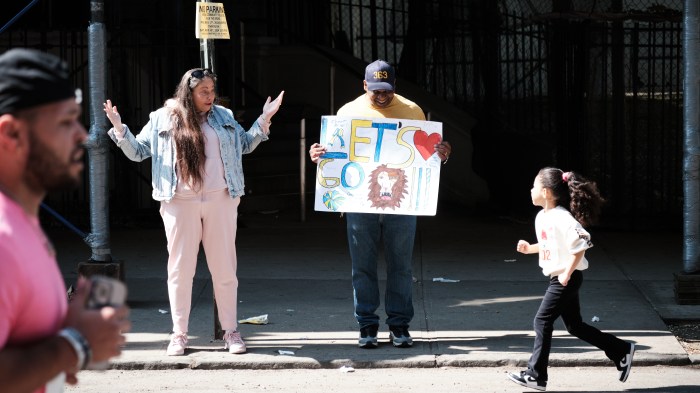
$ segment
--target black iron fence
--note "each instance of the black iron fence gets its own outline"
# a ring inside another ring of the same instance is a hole
[[[118,106],[123,120],[137,132],[148,119],[149,112],[161,106],[166,98],[173,94],[177,82],[185,70],[200,63],[198,40],[194,39],[194,1],[155,0],[146,2],[124,0],[117,2],[106,2],[105,22],[107,34],[106,67],[106,96]],[[0,35],[0,52],[13,47],[29,47],[52,53],[67,61],[72,71],[75,85],[88,89],[88,43],[87,22],[89,18],[90,0],[47,0],[39,3],[19,19],[17,23]],[[110,220],[119,225],[143,225],[148,221],[160,226],[157,209],[158,203],[151,198],[150,159],[138,164],[125,159],[118,149],[111,143],[110,170]],[[76,190],[48,195],[46,203],[77,226],[87,231],[89,226],[89,189],[85,186]],[[237,40],[217,42],[217,67],[227,71],[218,74],[218,86],[223,99],[232,100],[235,95]],[[63,225],[47,215],[43,225]],[[90,123],[89,113],[83,111],[83,123],[88,127]],[[88,171],[83,172],[83,185],[88,185]],[[12,4],[18,11],[26,4]],[[230,23],[234,32],[236,24]]]
[[[253,18],[268,29],[245,33],[275,38],[279,44],[295,43],[332,46],[366,61],[381,57],[396,65],[398,74],[471,114],[479,121],[473,132],[475,170],[489,182],[495,206],[503,210],[526,204],[533,171],[544,164],[579,170],[597,180],[610,201],[611,213],[623,217],[680,218],[682,203],[682,0],[583,1],[517,0],[272,0],[257,2],[251,0],[225,4],[231,11],[230,29],[235,36],[238,22]],[[196,44],[190,37],[195,29],[188,2],[126,0],[108,3],[108,96],[119,104],[129,97],[130,105],[122,109],[128,122],[142,123],[150,110],[161,104],[186,66],[198,62]],[[13,46],[34,47],[57,54],[71,63],[77,85],[87,86],[87,38],[84,25],[85,13],[75,22],[76,9],[89,10],[88,0],[71,0],[72,6],[57,6],[58,1],[47,1],[35,15],[28,14],[21,24],[0,35],[0,51]],[[122,159],[114,161],[113,182],[116,198],[129,198],[135,210],[151,207],[148,164],[136,166]],[[235,100],[240,89],[235,80],[240,49],[235,39],[217,45],[217,58],[229,72],[219,76],[225,94]],[[60,212],[84,211],[88,195],[83,190],[51,197]]]
[[[475,165],[488,180],[498,205],[513,206],[519,203],[503,180],[504,173],[517,178],[516,184],[527,188],[535,168],[545,165],[555,165],[580,171],[597,180],[608,197],[612,215],[652,218],[679,217],[682,206],[682,0],[590,1],[445,0],[423,1],[339,0],[330,2],[332,44],[368,62],[376,58],[384,58],[396,65],[398,74],[419,84],[427,91],[442,97],[476,117],[480,123],[473,131],[475,142]],[[518,147],[528,147],[530,154],[523,153]]]

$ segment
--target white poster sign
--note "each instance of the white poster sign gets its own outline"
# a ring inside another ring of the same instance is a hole
[[[442,123],[401,119],[322,116],[320,143],[328,149],[318,163],[316,181],[315,210],[329,212],[353,212],[416,215],[436,215],[441,162],[434,150],[434,145],[442,140]]]

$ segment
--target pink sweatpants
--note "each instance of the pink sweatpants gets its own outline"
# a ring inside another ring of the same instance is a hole
[[[169,202],[161,202],[160,212],[164,223],[169,255],[168,262],[168,289],[174,332],[188,332],[188,325],[192,296],[192,288],[200,242],[203,246],[209,270],[212,277],[214,292],[217,303],[219,319],[223,330],[235,330],[237,326],[237,292],[238,282],[236,274],[237,262],[235,243],[237,224],[237,209],[241,198],[231,198],[227,189],[219,191],[198,194],[191,197],[175,197]]]

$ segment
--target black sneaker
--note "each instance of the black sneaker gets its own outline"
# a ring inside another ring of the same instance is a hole
[[[407,348],[413,346],[413,341],[408,330],[408,326],[390,326],[390,340],[395,347]]]
[[[620,372],[619,379],[621,382],[625,382],[629,375],[632,365],[633,357],[635,350],[635,345],[632,343],[630,343],[630,347],[628,351],[622,359],[616,364],[617,368]]]
[[[374,324],[370,325],[360,328],[360,337],[358,343],[359,347],[369,349],[373,348],[377,348],[378,344],[377,335],[379,325]]]
[[[522,386],[542,391],[545,391],[547,383],[546,381],[540,381],[531,376],[525,371],[522,371],[518,374],[508,373],[508,378],[514,382]]]

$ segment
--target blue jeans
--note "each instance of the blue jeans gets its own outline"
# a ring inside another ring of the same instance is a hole
[[[416,217],[408,215],[396,215],[364,213],[347,213],[347,232],[350,254],[352,261],[352,279],[354,294],[355,317],[361,327],[379,323],[379,316],[375,313],[380,304],[377,265],[380,244],[383,240],[383,250],[387,267],[387,281],[385,297],[385,307],[388,325],[407,327],[414,315],[412,299],[412,254],[414,243],[416,224]]]

